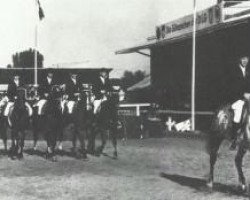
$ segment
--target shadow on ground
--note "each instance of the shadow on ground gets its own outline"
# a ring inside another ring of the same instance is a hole
[[[227,185],[219,183],[214,183],[213,189],[208,188],[206,185],[206,180],[201,178],[197,178],[185,176],[181,175],[173,174],[160,173],[160,177],[164,178],[184,186],[194,189],[198,192],[204,193],[207,194],[213,192],[218,192],[223,193],[230,196],[234,195],[244,197],[250,197],[248,193],[246,192],[241,191],[239,188],[234,185]]]

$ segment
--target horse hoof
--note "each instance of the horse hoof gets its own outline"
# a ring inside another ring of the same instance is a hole
[[[47,155],[47,160],[51,161],[52,162],[57,162],[57,160],[56,156],[49,155],[48,157]]]
[[[23,154],[22,153],[17,155],[18,160],[22,160],[23,158]]]
[[[113,158],[116,159],[118,159],[118,153],[115,151],[113,154]]]
[[[82,154],[81,159],[84,161],[88,161],[89,160],[87,156],[87,154]]]
[[[56,156],[52,156],[51,161],[53,162],[57,162],[57,157]]]
[[[62,151],[63,149],[62,145],[59,145],[58,148],[58,150]]]
[[[247,188],[245,184],[241,184],[237,187],[239,187],[240,191],[245,192],[247,191]]]
[[[206,184],[208,188],[212,189],[213,187],[213,182],[212,181],[208,181],[210,182],[206,182],[208,183]]]

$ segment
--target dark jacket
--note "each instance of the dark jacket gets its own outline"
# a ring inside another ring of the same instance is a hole
[[[244,93],[250,93],[250,75],[249,70],[247,67],[245,78],[243,75],[242,71],[239,66],[236,66],[230,71],[229,76],[228,82],[229,82],[228,94],[230,99],[229,99],[231,103],[232,103],[240,99],[243,99],[244,97]]]
[[[74,101],[78,100],[76,99],[78,98],[73,95],[76,93],[81,93],[82,91],[82,85],[80,81],[78,80],[76,81],[76,85],[72,80],[71,78],[66,84],[65,93],[66,94],[69,96],[69,100]]]
[[[106,79],[104,85],[100,77],[98,77],[98,80],[97,78],[93,86],[93,94],[95,95],[95,99],[99,100],[100,99],[103,97],[103,94],[101,94],[102,89],[103,90],[107,92],[108,92],[112,91],[112,87],[109,79],[108,78]]]
[[[52,92],[52,89],[54,85],[55,87],[55,83],[53,78],[50,84],[49,83],[47,79],[47,77],[46,77],[39,86],[38,91],[38,93],[41,98],[45,98],[44,94],[47,93],[48,93],[48,94]]]
[[[23,87],[23,84],[20,80],[20,83],[18,87],[14,82],[15,81],[13,81],[9,83],[8,86],[7,92],[7,96],[9,99],[9,101],[14,102],[15,98],[16,95],[17,97],[18,89],[18,88]]]

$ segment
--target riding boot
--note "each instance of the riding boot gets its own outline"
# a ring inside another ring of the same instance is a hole
[[[237,145],[238,132],[240,128],[240,123],[237,123],[233,122],[232,126],[232,130],[231,135],[232,143],[229,149],[231,150],[235,150]]]

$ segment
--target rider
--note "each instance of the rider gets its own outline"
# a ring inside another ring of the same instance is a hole
[[[82,92],[83,88],[83,87],[80,81],[77,76],[77,74],[73,72],[73,73],[70,74],[70,78],[68,82],[66,83],[65,88],[64,101],[63,99],[62,107],[63,113],[64,111],[65,106],[67,106],[69,115],[70,114],[72,114],[74,106],[75,106],[75,102],[76,102],[79,96],[78,95]]]
[[[98,77],[93,86],[93,93],[95,97],[93,105],[94,105],[94,114],[96,114],[100,109],[101,103],[107,100],[107,95],[106,97],[107,92],[108,92],[112,91],[112,87],[109,78],[109,74],[107,69],[103,68],[100,71],[99,77]]]
[[[231,106],[234,112],[233,124],[232,131],[232,137],[233,141],[231,145],[230,149],[233,150],[236,148],[237,138],[238,133],[240,129],[240,125],[242,113],[242,111],[244,104],[244,100],[250,98],[250,75],[248,71],[249,69],[248,70],[249,57],[246,55],[244,55],[239,58],[237,66],[233,69],[230,74],[231,76],[230,82],[231,82],[230,92],[231,94],[232,106]]]
[[[42,111],[43,107],[46,103],[50,93],[51,93],[53,86],[55,86],[54,76],[52,71],[50,70],[49,70],[46,77],[39,86],[38,89],[38,94],[40,98],[40,99],[36,105],[37,105],[38,109],[38,115],[42,115]]]
[[[20,79],[20,76],[17,74],[15,74],[12,81],[8,84],[7,93],[7,97],[2,99],[0,103],[1,108],[2,107],[6,106],[6,107],[3,114],[5,115],[3,116],[8,116],[9,112],[11,107],[13,107],[15,99],[17,98],[18,89],[22,88],[24,85]],[[28,102],[25,102],[25,105],[27,109],[29,116],[31,116],[33,112],[33,111],[31,107]]]

